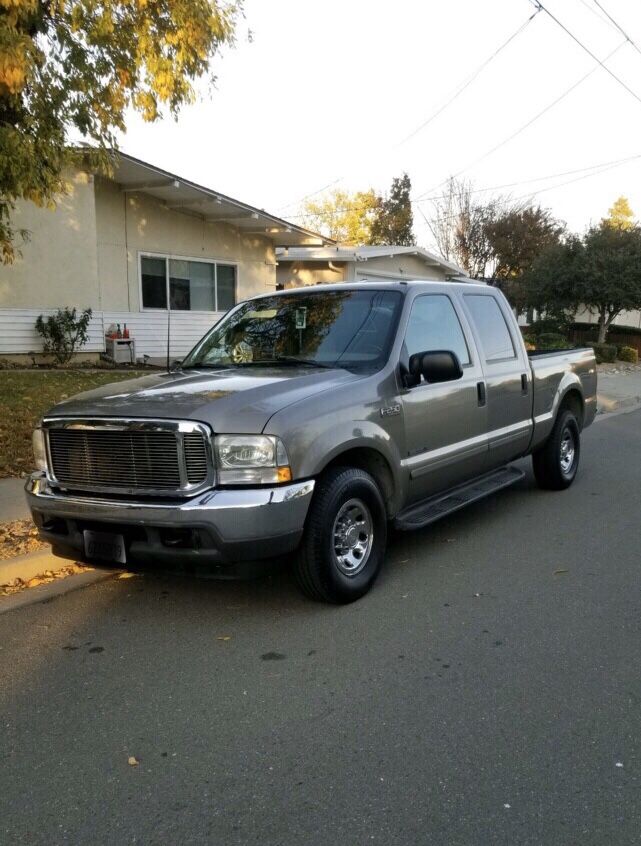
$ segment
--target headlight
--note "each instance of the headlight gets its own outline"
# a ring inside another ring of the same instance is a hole
[[[270,484],[291,481],[292,475],[285,447],[280,439],[274,436],[254,435],[217,435],[214,440],[218,480],[220,484]]]
[[[32,438],[32,446],[36,469],[46,472],[47,470],[47,464],[45,442],[43,430],[38,428],[33,431]]]

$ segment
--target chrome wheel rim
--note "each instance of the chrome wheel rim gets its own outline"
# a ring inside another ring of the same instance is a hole
[[[352,577],[359,573],[366,565],[372,549],[374,535],[372,517],[370,511],[363,501],[357,498],[352,498],[343,504],[339,510],[334,521],[332,532],[332,548],[336,565],[339,571],[345,576]]]
[[[560,464],[563,475],[568,475],[571,471],[574,463],[576,450],[574,435],[567,426],[563,431],[561,439],[560,452]]]

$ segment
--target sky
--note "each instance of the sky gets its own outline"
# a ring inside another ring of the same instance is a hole
[[[444,181],[453,173],[473,182],[475,190],[510,185],[477,195],[510,194],[517,199],[531,196],[578,232],[605,215],[617,196],[625,195],[641,218],[641,3],[636,0],[544,0],[545,7],[599,59],[623,82],[617,82],[545,12],[536,12],[529,0],[329,0],[246,0],[236,47],[215,59],[216,88],[202,89],[197,103],[182,110],[179,118],[148,125],[131,113],[121,147],[125,152],[238,199],[300,223],[300,203],[305,196],[320,197],[325,185],[348,190],[387,190],[393,177],[406,171],[411,177],[415,230],[419,245],[435,247],[424,219],[434,212],[429,197],[442,193]],[[457,98],[433,117],[512,35],[512,39],[480,72]],[[599,3],[626,32],[629,42],[604,15]],[[548,107],[578,81],[578,85],[555,105]]]

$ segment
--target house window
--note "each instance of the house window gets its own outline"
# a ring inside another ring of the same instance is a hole
[[[206,261],[198,261],[187,259],[141,255],[141,277],[142,307],[146,309],[168,309],[185,311],[226,311],[236,303],[236,266]]]

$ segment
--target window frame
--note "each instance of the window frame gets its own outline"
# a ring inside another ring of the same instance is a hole
[[[519,346],[516,342],[509,322],[505,314],[500,299],[491,293],[463,292],[462,298],[466,309],[469,314],[469,321],[476,338],[479,349],[479,353],[482,358],[484,365],[490,366],[507,362],[518,361],[520,357],[519,352]],[[471,297],[484,297],[492,300],[495,304],[505,324],[506,329],[511,342],[514,354],[510,356],[488,359],[484,347],[481,334],[474,314],[466,299]]]
[[[437,296],[446,298],[449,302],[457,319],[468,354],[468,362],[464,363],[460,362],[463,370],[475,367],[474,354],[474,345],[470,345],[470,339],[466,331],[463,318],[466,318],[460,312],[456,302],[448,292],[438,291],[431,292],[427,291],[419,293],[412,298],[407,319],[403,333],[403,344],[409,358],[410,353],[406,341],[414,306],[418,300],[428,297],[433,297]]]
[[[189,256],[177,254],[160,253],[144,250],[137,252],[138,278],[138,287],[140,311],[163,313],[170,311],[178,313],[207,314],[223,314],[227,312],[218,309],[218,265],[234,266],[235,271],[235,297],[236,301],[227,311],[239,304],[238,295],[238,276],[239,262],[231,260]],[[169,265],[170,260],[198,262],[215,266],[214,276],[215,310],[171,309]],[[143,300],[142,269],[142,258],[165,259],[165,283],[167,302],[167,308],[145,306]]]

